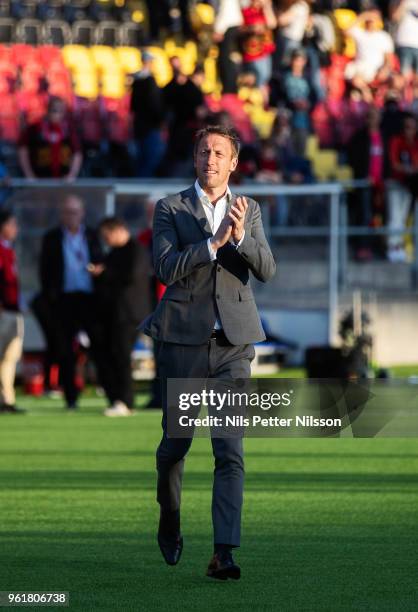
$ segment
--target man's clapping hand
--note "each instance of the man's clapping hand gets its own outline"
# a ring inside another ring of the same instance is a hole
[[[231,236],[232,231],[233,227],[233,223],[229,215],[226,215],[223,219],[214,235],[211,239],[211,245],[216,252],[218,248],[220,248],[226,244]]]
[[[231,208],[228,214],[233,223],[232,230],[232,237],[235,243],[238,243],[242,239],[244,232],[245,216],[248,208],[248,204],[245,197],[238,196],[235,203]]]

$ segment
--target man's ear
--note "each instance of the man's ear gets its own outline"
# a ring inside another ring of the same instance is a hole
[[[238,162],[238,157],[235,157],[231,159],[230,171],[231,173],[234,172],[237,166]]]

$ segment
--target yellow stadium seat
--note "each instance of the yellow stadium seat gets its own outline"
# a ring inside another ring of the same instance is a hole
[[[211,57],[207,57],[204,61],[204,67],[205,79],[202,88],[204,93],[207,94],[213,93],[218,87],[217,70],[217,64],[215,59]]]
[[[151,46],[146,48],[154,57],[153,68],[152,68],[154,76],[159,87],[163,87],[172,79],[173,73],[166,52],[161,47]]]
[[[97,98],[99,93],[97,78],[95,74],[90,72],[82,73],[84,72],[75,72],[73,75],[73,87],[75,95],[86,98],[93,99]]]
[[[213,7],[205,3],[198,2],[193,8],[190,15],[193,28],[198,31],[204,28],[207,28],[213,26],[215,19],[215,12]]]
[[[119,47],[115,49],[116,55],[122,67],[125,72],[131,74],[137,72],[141,70],[142,64],[141,56],[140,52],[137,48],[133,47]]]
[[[335,9],[333,13],[338,27],[343,31],[349,29],[353,25],[357,18],[357,14],[353,10],[347,9]]]
[[[182,70],[188,75],[192,74],[195,69],[198,57],[197,45],[192,41],[188,41],[183,47],[179,47],[173,39],[168,39],[165,41],[164,48],[166,53],[169,58],[177,56],[181,62]]]
[[[80,45],[65,45],[62,50],[62,55],[64,63],[70,70],[85,71],[90,71],[95,70],[92,61],[89,48]]]
[[[257,107],[253,107],[252,111],[249,113],[251,121],[254,126],[259,134],[260,138],[265,139],[269,138],[271,134],[273,124],[277,113],[273,110],[265,110]]]
[[[112,72],[110,73],[103,72],[101,79],[101,93],[104,97],[115,98],[121,98],[126,94],[125,78],[123,72],[117,73]]]
[[[114,48],[109,46],[97,45],[91,47],[90,52],[94,63],[98,69],[108,71],[116,71],[120,70],[120,65]]]
[[[338,165],[337,155],[336,151],[335,151],[329,149],[325,150],[318,150],[312,161],[314,173],[318,180],[324,181],[332,179],[336,177]]]
[[[317,153],[319,148],[319,144],[318,137],[314,135],[310,135],[307,140],[305,153],[307,158],[312,160],[315,156]]]
[[[335,176],[336,180],[342,182],[351,181],[353,178],[353,172],[351,167],[347,165],[341,165],[337,167]]]

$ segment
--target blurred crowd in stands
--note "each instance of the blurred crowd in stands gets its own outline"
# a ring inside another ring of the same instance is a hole
[[[95,99],[69,93],[62,83],[66,96],[49,95],[59,91],[58,76],[38,86],[45,89],[47,114],[30,123],[28,112],[17,143],[20,172],[27,177],[53,177],[71,180],[77,177],[173,177],[190,178],[193,174],[193,135],[204,123],[233,124],[243,143],[239,165],[233,179],[237,184],[250,180],[297,184],[319,180],[366,179],[371,188],[356,191],[350,201],[351,222],[375,226],[385,224],[400,233],[389,238],[387,256],[392,261],[406,260],[401,233],[415,198],[418,152],[416,121],[418,110],[418,0],[214,0],[206,2],[179,0],[140,3],[148,15],[141,33],[141,68],[128,75],[129,94],[119,99],[100,94]],[[135,13],[110,2],[90,2],[85,3],[93,12],[86,17],[94,19],[97,6],[111,8],[125,24]],[[358,259],[368,259],[373,255],[368,240],[359,241]],[[166,51],[167,68],[161,58],[167,42],[175,39],[180,53]],[[196,61],[187,62],[186,45],[191,43],[196,50]],[[17,81],[30,78],[23,69],[16,76]],[[212,81],[209,72],[214,62],[217,69]],[[287,215],[279,213],[277,219],[286,222]],[[6,178],[8,169],[2,167],[0,173]],[[170,77],[162,79],[164,69]]]

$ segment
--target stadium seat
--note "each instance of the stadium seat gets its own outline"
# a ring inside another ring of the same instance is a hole
[[[1,0],[0,3],[0,18],[6,17],[7,19],[10,15],[11,11],[10,0]]]
[[[30,19],[26,18],[19,21],[16,26],[15,37],[16,41],[19,43],[27,44],[35,46],[42,40],[42,22],[36,19]]]
[[[0,107],[0,140],[17,143],[20,133],[20,117],[16,97],[12,94],[7,95],[2,95],[2,99]]]
[[[168,39],[165,41],[164,48],[166,53],[169,58],[175,57],[179,57],[183,72],[188,75],[192,74],[196,66],[198,56],[196,43],[190,41],[182,47],[177,46],[173,39]]]
[[[144,29],[141,24],[136,23],[132,22],[126,22],[120,25],[119,38],[119,44],[124,46],[133,47],[140,47],[144,44],[145,40],[145,34]]]
[[[62,47],[67,44],[71,43],[71,29],[68,23],[62,20],[47,20],[43,25],[43,40],[44,44],[50,44]]]
[[[195,31],[199,31],[205,28],[213,26],[215,19],[215,11],[213,7],[206,3],[199,2],[194,5],[191,11],[190,16],[192,26]]]
[[[45,114],[47,109],[48,98],[48,94],[44,93],[37,93],[33,92],[29,93],[20,91],[16,93],[16,97],[20,113],[24,118],[26,123],[31,124],[40,121]]]
[[[72,43],[87,46],[91,46],[95,41],[95,31],[97,26],[96,23],[90,20],[81,20],[79,21],[75,21],[72,26]]]
[[[93,62],[97,69],[108,72],[120,72],[121,70],[120,64],[114,48],[109,46],[97,45],[91,47],[90,51]]]
[[[8,18],[0,18],[0,43],[4,43],[8,44],[14,42],[15,38],[15,32],[16,24],[15,20]]]
[[[131,47],[119,47],[115,49],[116,55],[124,71],[128,74],[132,74],[140,70],[142,66],[141,55],[139,50],[135,48]]]
[[[75,95],[78,96],[90,99],[95,99],[99,94],[99,90],[97,78],[96,74],[91,72],[73,72],[73,90]]]
[[[53,45],[42,45],[38,47],[38,55],[42,64],[46,67],[50,65],[53,62],[59,61],[63,66],[63,61],[61,52],[60,48]]]
[[[318,137],[315,135],[310,135],[307,140],[306,145],[305,153],[307,158],[311,160],[313,160],[319,149],[319,144]]]
[[[117,46],[121,42],[121,37],[119,33],[120,28],[120,24],[118,22],[107,20],[109,21],[103,21],[97,25],[95,32],[95,44],[98,45],[113,47]]]
[[[10,46],[2,44],[0,44],[0,60],[2,60],[6,58],[9,59],[10,57]]]
[[[167,55],[163,49],[155,46],[151,46],[146,48],[155,58],[153,66],[153,70],[154,76],[159,87],[163,87],[172,79],[173,73]]]
[[[118,99],[123,97],[126,93],[125,80],[124,74],[122,72],[118,73],[111,73],[103,72],[101,79],[101,95],[105,97],[114,98]]]
[[[34,47],[30,45],[21,43],[10,46],[10,60],[14,63],[19,66],[23,66],[28,63],[32,63],[39,62],[38,48]]]
[[[70,70],[74,71],[81,70],[85,72],[95,72],[95,66],[89,50],[85,47],[80,45],[66,45],[62,50],[62,54],[64,63]]]
[[[315,175],[318,180],[323,181],[335,179],[337,172],[338,164],[337,155],[336,151],[332,150],[319,150],[311,161],[312,161],[313,169]]]
[[[204,93],[211,93],[216,91],[220,91],[220,87],[218,83],[217,70],[217,62],[215,57],[208,56],[205,59],[203,64],[205,76],[205,80],[202,88]]]
[[[339,165],[336,170],[335,177],[337,181],[342,182],[351,181],[353,178],[353,171],[351,167],[347,165]]]

